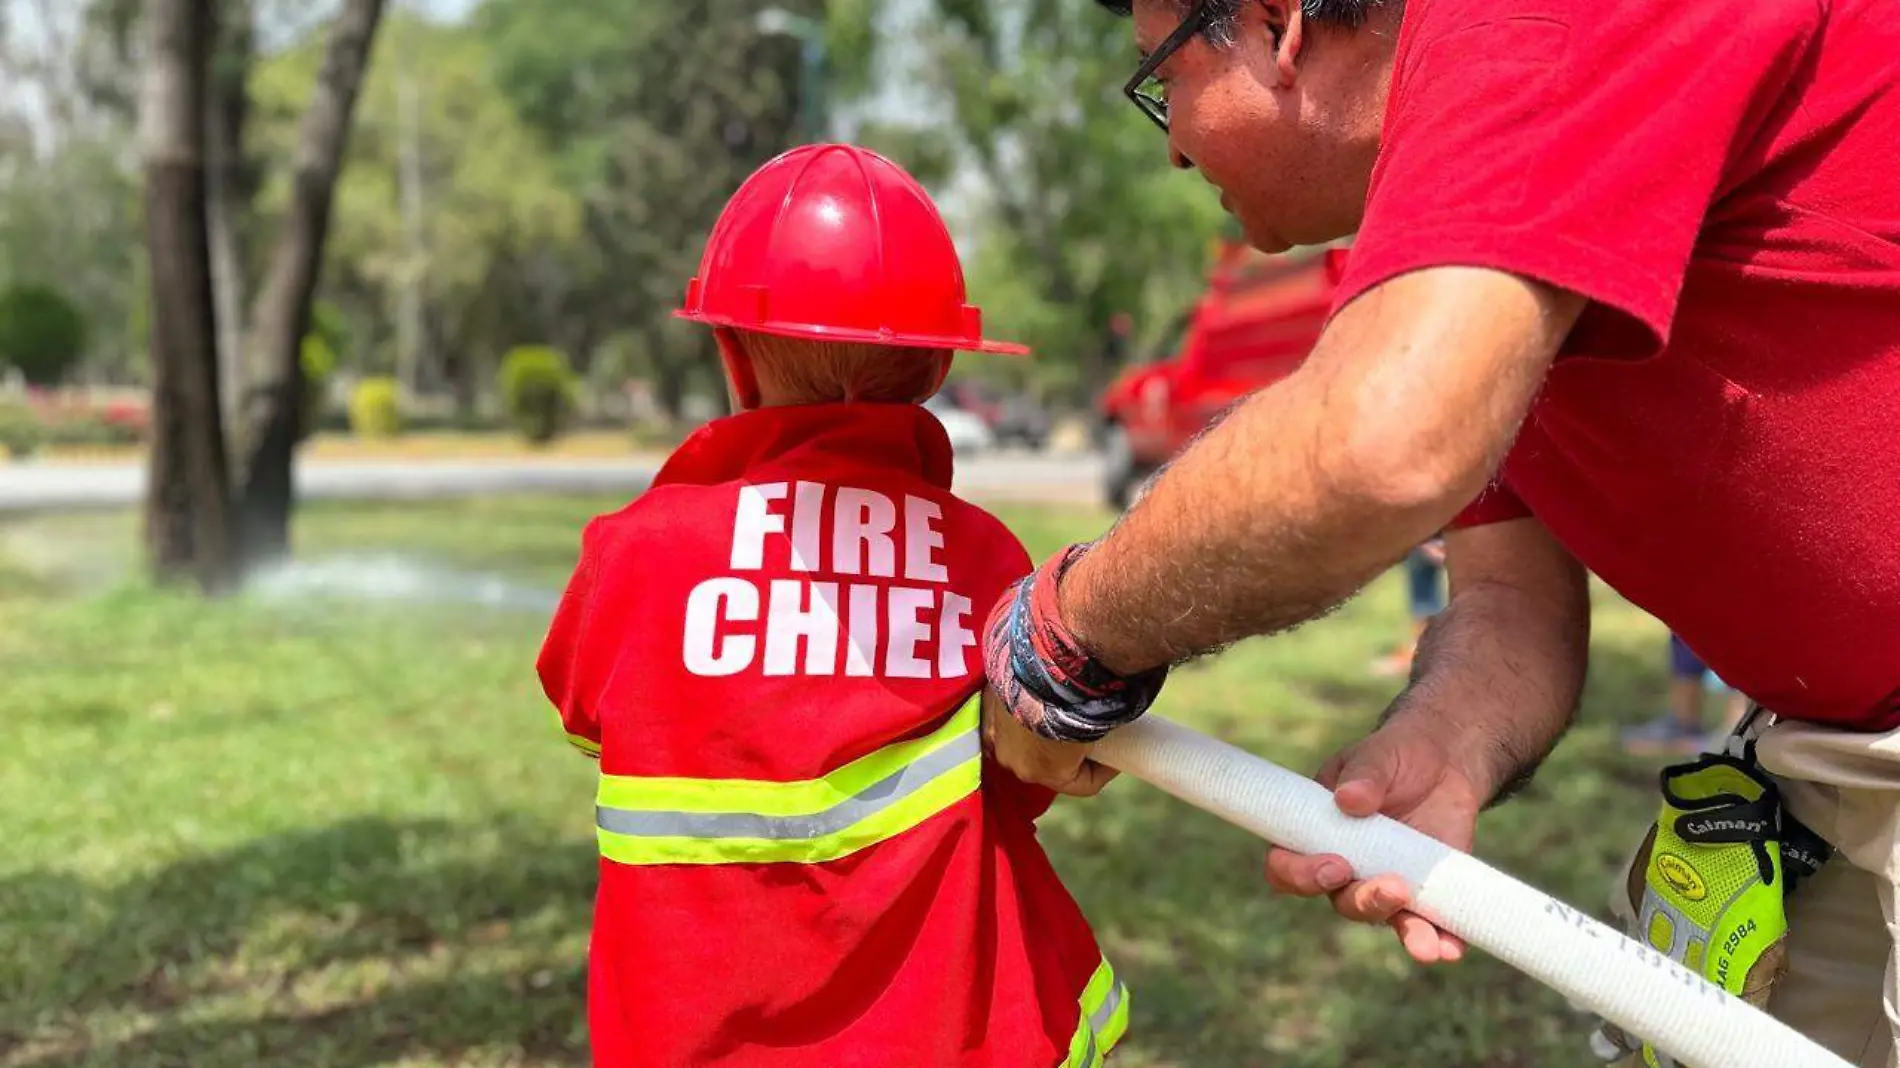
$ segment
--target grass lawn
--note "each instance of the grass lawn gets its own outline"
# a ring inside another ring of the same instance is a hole
[[[583,963],[593,879],[592,768],[557,737],[530,670],[544,618],[511,608],[250,598],[210,606],[128,582],[132,520],[91,517],[0,526],[0,704],[8,745],[0,802],[0,1067],[584,1065]],[[1582,1022],[1556,997],[1487,958],[1425,973],[1407,965],[1387,932],[1335,922],[1321,905],[1272,897],[1260,881],[1261,844],[1130,779],[1097,800],[1062,804],[1045,822],[1046,843],[1134,989],[1134,1026],[1122,1066],[1551,1065],[1587,1063]],[[1663,631],[1644,615],[1605,597],[1585,720],[1526,798],[1487,817],[1479,849],[1489,860],[1573,902],[1595,909],[1605,875],[1648,812],[1650,770],[1615,753],[1612,732],[1660,701]],[[1328,620],[1179,673],[1162,702],[1167,713],[1303,769],[1364,728],[1397,685],[1366,678],[1365,667],[1403,627],[1403,591],[1391,578]],[[572,562],[581,521],[612,504],[599,499],[306,509],[298,530],[304,557],[398,553],[447,567],[488,569],[533,587],[558,587]],[[1004,513],[1038,556],[1107,524],[1099,512],[1013,509]]]

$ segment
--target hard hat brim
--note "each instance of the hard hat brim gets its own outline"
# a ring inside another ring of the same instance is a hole
[[[709,326],[729,328],[789,338],[900,347],[937,349],[997,355],[1026,356],[1031,354],[1030,348],[1022,344],[961,336],[915,334],[876,330],[864,330],[809,324],[746,321],[739,318],[680,309],[673,313],[676,318]]]

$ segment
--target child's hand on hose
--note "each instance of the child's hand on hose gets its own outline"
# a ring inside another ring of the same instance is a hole
[[[1473,843],[1477,817],[1486,795],[1434,735],[1428,717],[1400,717],[1327,761],[1315,779],[1335,792],[1336,805],[1348,816],[1365,817],[1381,813],[1466,852]],[[1330,855],[1307,856],[1276,848],[1267,855],[1266,880],[1275,891],[1302,896],[1328,896],[1341,916],[1359,922],[1392,926],[1412,958],[1424,964],[1461,959],[1464,942],[1406,909],[1412,904],[1410,888],[1396,875],[1354,882],[1346,859]]]
[[[1038,736],[1022,725],[1004,706],[994,691],[986,688],[982,697],[982,736],[985,747],[1000,765],[1026,783],[1042,786],[1061,794],[1084,797],[1097,795],[1119,772],[1088,758],[1093,745],[1055,741]]]

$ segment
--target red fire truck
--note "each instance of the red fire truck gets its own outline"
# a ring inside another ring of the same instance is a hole
[[[1104,489],[1109,504],[1125,509],[1145,481],[1236,401],[1287,376],[1300,365],[1321,333],[1344,263],[1345,249],[1331,249],[1322,254],[1267,256],[1237,242],[1221,245],[1204,293],[1180,318],[1153,360],[1127,369],[1100,397],[1098,407],[1107,466]]]

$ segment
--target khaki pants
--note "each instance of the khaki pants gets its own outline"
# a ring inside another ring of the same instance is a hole
[[[1896,886],[1900,884],[1900,732],[1861,734],[1779,721],[1759,731],[1756,752],[1761,765],[1778,779],[1788,810],[1835,847],[1835,855],[1814,877],[1802,883],[1788,904],[1788,969],[1769,1002],[1770,1013],[1860,1068],[1900,1068],[1900,964],[1900,914],[1896,910]],[[1612,894],[1614,912],[1628,923],[1627,870]],[[1640,1057],[1623,1062],[1641,1065]]]

